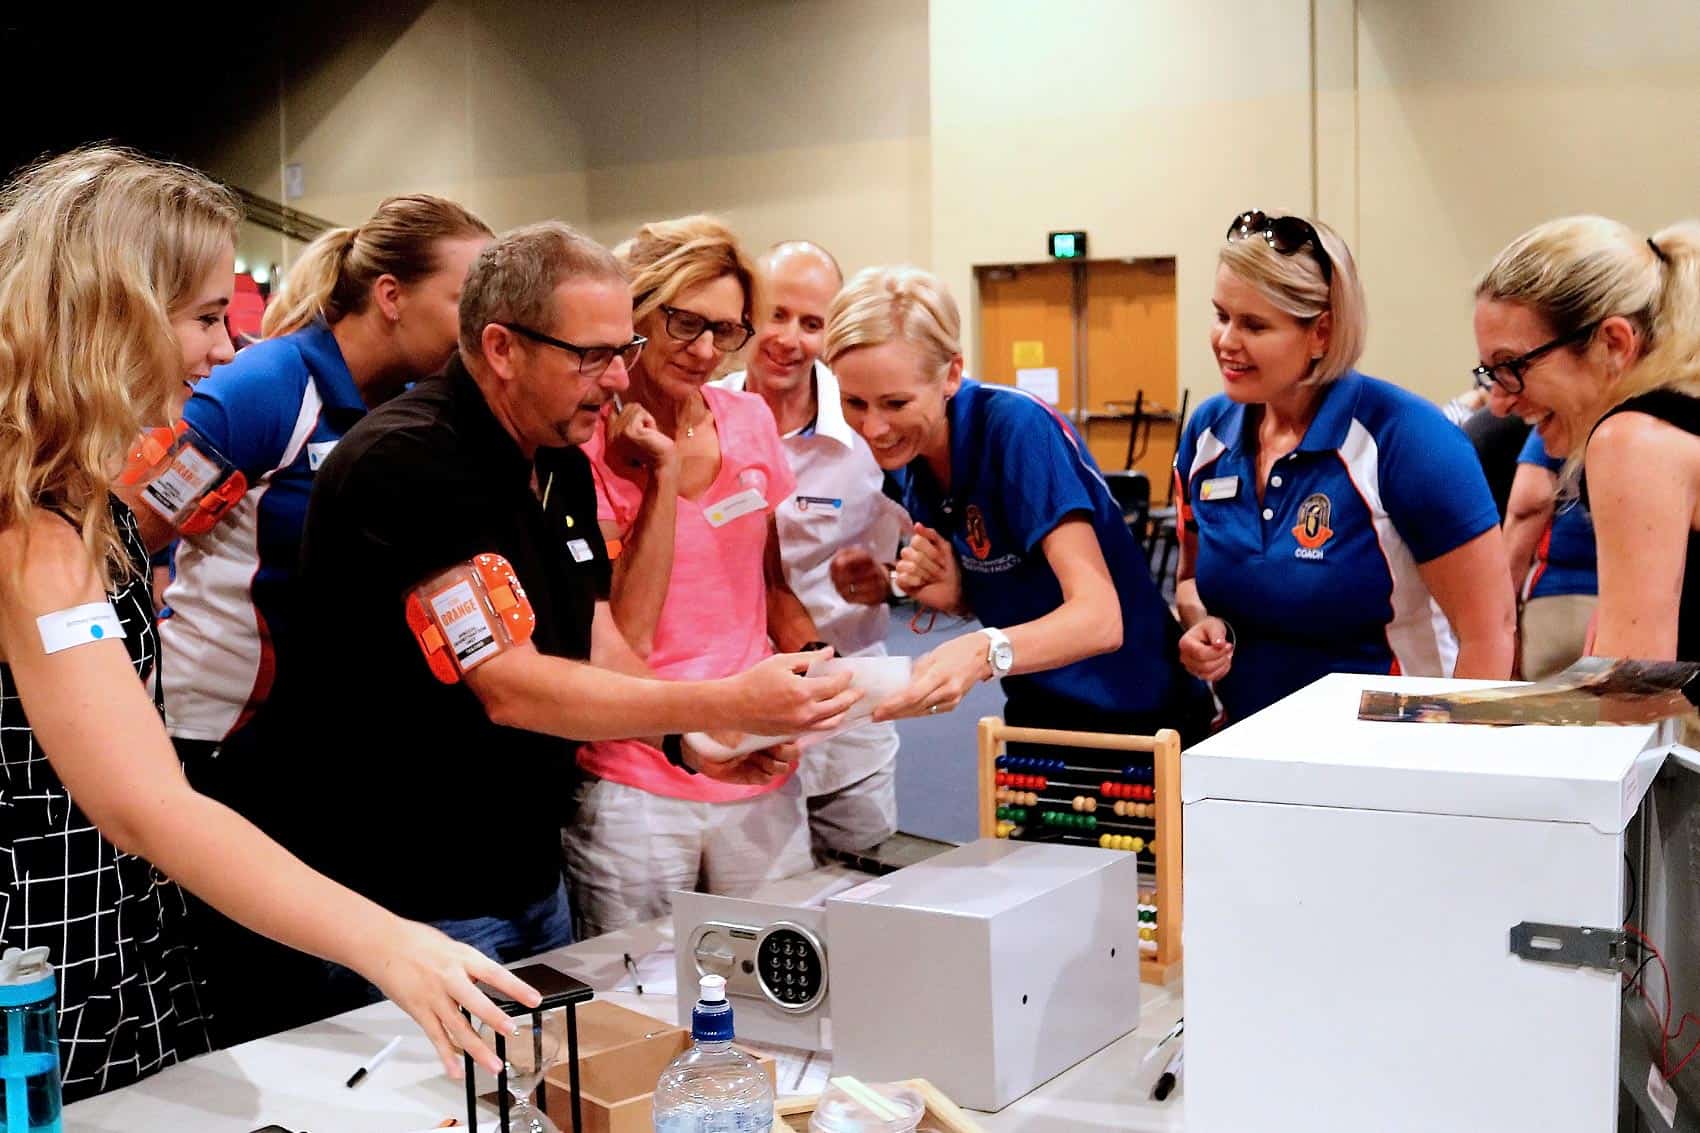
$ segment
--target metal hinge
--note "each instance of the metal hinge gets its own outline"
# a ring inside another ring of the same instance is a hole
[[[1581,967],[1610,972],[1627,972],[1631,965],[1629,953],[1630,942],[1626,933],[1618,930],[1528,922],[1522,922],[1510,928],[1510,951],[1522,959],[1570,967]]]

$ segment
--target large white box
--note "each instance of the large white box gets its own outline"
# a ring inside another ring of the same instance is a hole
[[[1363,688],[1411,691],[1480,687],[1485,683],[1335,674],[1186,751],[1181,762],[1185,842],[1186,1129],[1191,1133],[1534,1130],[1600,1133],[1617,1127],[1620,975],[1613,972],[1532,962],[1510,952],[1510,929],[1522,921],[1616,930],[1623,922],[1627,892],[1623,833],[1674,735],[1671,727],[1511,727],[1364,722],[1355,717]]]
[[[957,1102],[975,1109],[998,1110],[1135,1028],[1139,1020],[1138,873],[1136,855],[1082,846],[983,839],[893,873],[827,901],[834,1070],[875,1082],[924,1077]]]

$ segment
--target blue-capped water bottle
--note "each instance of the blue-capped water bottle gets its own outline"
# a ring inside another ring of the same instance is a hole
[[[724,976],[706,975],[701,978],[700,997],[692,1012],[692,1047],[677,1057],[660,1076],[654,1096],[654,1128],[657,1133],[767,1133],[774,1121],[774,1090],[766,1072],[754,1059],[733,1047],[734,1032],[732,1009],[726,998]]]
[[[0,958],[0,1072],[0,1133],[61,1133],[61,1098],[56,979],[45,946],[24,951],[11,947]]]

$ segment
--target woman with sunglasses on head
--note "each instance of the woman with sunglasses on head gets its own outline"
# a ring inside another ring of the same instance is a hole
[[[1007,697],[1005,720],[1016,726],[1143,734],[1173,727],[1189,742],[1202,736],[1211,715],[1208,695],[1179,667],[1176,646],[1180,630],[1150,577],[1147,561],[1094,461],[1072,426],[1050,406],[1022,390],[964,378],[958,306],[938,278],[918,267],[867,268],[850,281],[831,306],[822,357],[837,374],[846,419],[867,441],[878,464],[901,483],[904,506],[916,520],[915,537],[899,556],[895,584],[926,607],[976,617],[984,629],[951,638],[916,661],[909,686],[876,708],[876,720],[949,711],[978,683],[997,677]],[[1088,757],[1071,749],[1071,763]]]
[[[1593,653],[1618,658],[1700,660],[1700,458],[1700,222],[1684,221],[1645,238],[1617,221],[1592,215],[1554,220],[1526,232],[1501,251],[1477,283],[1474,325],[1481,360],[1477,381],[1490,386],[1493,410],[1530,420],[1549,454],[1585,468],[1584,496],[1595,526],[1599,597]]]
[[[596,478],[600,521],[615,560],[610,599],[613,616],[624,637],[659,677],[684,680],[720,678],[741,672],[771,654],[817,648],[817,628],[784,580],[774,510],[795,488],[774,416],[760,396],[708,384],[753,335],[756,271],[730,231],[714,217],[694,216],[646,225],[615,252],[631,277],[635,330],[647,340],[631,372],[627,404],[606,415],[584,449]],[[669,891],[696,889],[701,878],[710,892],[742,894],[769,880],[805,871],[813,866],[806,803],[789,773],[758,786],[737,785],[687,773],[647,743],[629,740],[596,742],[580,748],[579,764],[591,777],[581,790],[578,820],[564,833],[565,860],[585,929],[594,934],[667,914]]]
[[[492,1070],[499,1065],[460,1015],[462,1005],[497,1026],[503,1017],[473,981],[536,1003],[536,995],[493,962],[425,926],[402,920],[302,864],[243,817],[190,787],[162,726],[155,679],[160,648],[148,595],[147,558],[133,512],[109,490],[143,422],[173,419],[184,382],[231,356],[222,316],[232,294],[239,205],[229,192],[190,169],[101,146],[62,155],[25,171],[0,198],[0,492],[0,798],[0,946],[44,950],[57,971],[64,1097],[69,1101],[123,1086],[208,1048],[194,949],[185,930],[182,885],[259,933],[362,971],[420,1023],[452,1074],[459,1072],[459,1048],[471,1050]],[[248,987],[272,995],[269,978]]]
[[[1299,217],[1247,212],[1233,219],[1218,257],[1211,345],[1226,389],[1200,406],[1186,426],[1176,457],[1177,496],[1184,526],[1176,595],[1182,624],[1181,656],[1190,672],[1213,683],[1229,720],[1239,720],[1331,672],[1349,672],[1504,679],[1511,673],[1514,604],[1503,582],[1509,569],[1493,500],[1468,440],[1432,403],[1353,369],[1365,339],[1365,306],[1354,262],[1344,242],[1328,226]]]

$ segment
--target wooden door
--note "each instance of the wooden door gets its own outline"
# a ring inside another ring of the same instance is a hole
[[[1145,411],[1174,411],[1177,407],[1177,313],[1173,259],[1132,261],[1098,261],[1087,264],[1084,311],[1086,324],[1084,434],[1097,462],[1105,469],[1122,469],[1126,462],[1130,424],[1125,418],[1142,392]],[[1174,421],[1157,420],[1150,426],[1148,446],[1135,465],[1150,477],[1155,500],[1166,498],[1166,487],[1178,438]]]
[[[1075,329],[1073,315],[1073,265],[1055,262],[1040,264],[976,268],[980,307],[979,371],[972,375],[984,381],[1042,389],[1046,382],[1044,371],[1056,371],[1056,406],[1069,416],[1075,408]],[[1040,371],[1018,383],[1018,370]]]
[[[976,268],[980,305],[980,350],[977,378],[1044,391],[1054,371],[1055,405],[1076,424],[1101,468],[1114,471],[1126,467],[1132,410],[1141,393],[1146,414],[1158,417],[1147,429],[1135,465],[1150,476],[1154,500],[1164,500],[1178,436],[1172,414],[1177,405],[1177,340],[1174,260],[1154,259],[1133,261],[1111,260],[1074,264],[1060,262]],[[1076,397],[1076,342],[1084,343],[1081,374],[1084,397]]]

